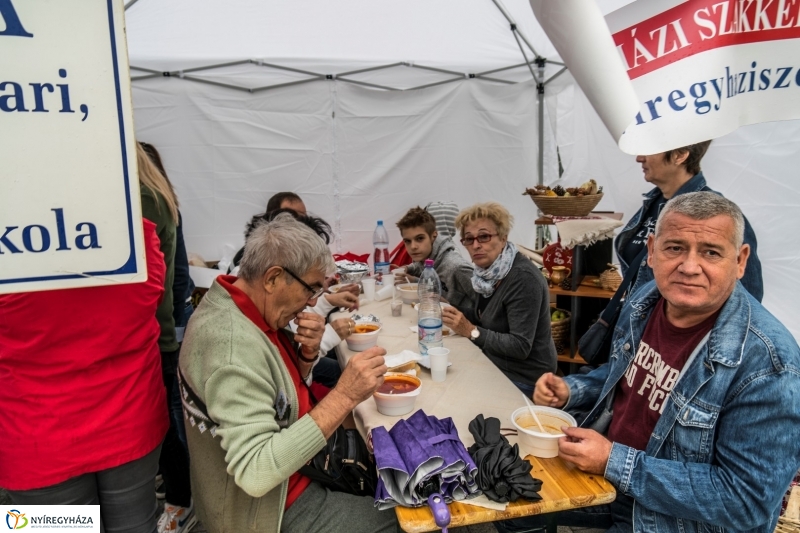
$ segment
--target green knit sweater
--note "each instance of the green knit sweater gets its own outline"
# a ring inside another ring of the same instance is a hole
[[[160,249],[164,257],[166,268],[166,275],[164,281],[165,292],[162,300],[156,311],[156,317],[159,323],[161,330],[158,343],[161,352],[173,352],[179,349],[179,345],[177,341],[173,311],[173,298],[174,264],[177,238],[176,224],[172,217],[167,203],[160,194],[154,194],[152,190],[144,185],[140,185],[142,208],[142,216],[157,225],[156,230],[160,243]]]
[[[225,288],[214,282],[190,320],[180,354],[180,369],[188,384],[207,406],[209,416],[217,423],[216,437],[187,423],[187,435],[191,458],[192,492],[199,517],[210,533],[255,531],[279,532],[284,509],[289,478],[327,444],[323,434],[309,414],[297,420],[298,400],[292,380],[278,350],[261,330],[241,312]],[[280,428],[276,419],[275,401],[282,390],[291,405],[288,427]]]

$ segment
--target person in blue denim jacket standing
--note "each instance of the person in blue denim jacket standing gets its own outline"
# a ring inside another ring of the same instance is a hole
[[[636,267],[630,264],[639,254],[653,230],[665,203],[671,198],[688,193],[702,191],[713,191],[706,183],[700,164],[711,143],[710,140],[662,153],[646,156],[637,156],[636,161],[641,164],[645,180],[656,187],[644,195],[643,205],[633,216],[615,239],[614,247],[624,277],[629,267]],[[757,253],[757,239],[753,229],[745,217],[744,243],[748,244],[750,248],[746,271],[741,281],[745,288],[761,303],[763,297],[763,286],[761,265]],[[632,294],[640,287],[653,279],[653,273],[645,260],[637,267],[639,271],[627,294]]]
[[[661,532],[677,533],[739,531],[772,533],[778,520],[782,495],[800,465],[800,349],[789,331],[744,289],[741,283],[750,250],[743,242],[744,219],[737,205],[710,191],[680,195],[667,203],[648,242],[648,261],[655,278],[628,298],[615,329],[610,361],[590,373],[560,378],[547,373],[535,384],[534,403],[589,413],[579,428],[562,428],[566,435],[559,443],[559,456],[586,472],[603,476],[618,489],[615,503],[559,515],[558,524],[609,527],[610,531]],[[499,531],[519,531],[537,524],[538,517],[498,523]]]

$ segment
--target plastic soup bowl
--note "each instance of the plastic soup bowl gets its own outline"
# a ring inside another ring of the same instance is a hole
[[[360,352],[377,345],[378,337],[382,327],[380,324],[373,322],[357,322],[354,331],[346,340],[348,348],[353,351]],[[359,330],[369,330],[364,332],[359,332]]]
[[[419,303],[418,290],[418,283],[407,283],[405,284],[401,284],[396,286],[396,291],[404,303],[408,304]]]
[[[384,382],[380,389],[372,394],[379,413],[389,416],[400,416],[409,413],[414,409],[415,401],[421,390],[421,381],[416,377],[411,375],[387,373]]]
[[[518,433],[518,442],[522,456],[531,455],[541,458],[550,458],[558,456],[558,441],[563,435],[560,428],[564,426],[576,427],[577,423],[571,415],[559,409],[541,406],[532,407],[547,433],[541,433],[527,406],[515,410],[512,415],[512,422]]]

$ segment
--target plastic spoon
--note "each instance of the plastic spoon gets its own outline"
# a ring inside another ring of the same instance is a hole
[[[525,400],[529,411],[539,428],[541,433],[545,434],[547,433],[544,429],[533,408],[533,405],[524,393],[523,395]]]

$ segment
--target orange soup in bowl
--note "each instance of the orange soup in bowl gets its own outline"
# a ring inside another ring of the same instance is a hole
[[[386,376],[384,383],[379,386],[376,392],[383,394],[403,394],[411,392],[417,389],[420,384],[418,379],[412,376],[398,375]]]
[[[371,333],[376,331],[381,327],[376,324],[356,324],[353,330],[354,333],[360,333],[362,334],[367,333]]]

